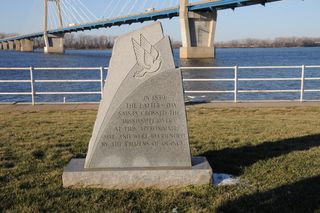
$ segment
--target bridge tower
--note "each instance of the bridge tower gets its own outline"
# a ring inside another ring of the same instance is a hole
[[[61,9],[61,0],[44,0],[44,40],[45,44],[44,51],[46,53],[64,53],[64,34],[57,35],[53,35],[48,33],[48,3],[51,2],[55,4],[55,6],[57,14],[59,26],[59,28],[63,28],[63,23]]]
[[[187,0],[180,0],[180,22],[182,41],[182,46],[180,49],[180,59],[192,59],[211,58],[215,58],[215,52],[214,41],[216,25],[217,17],[217,10],[195,12],[189,11],[188,7],[189,1]]]

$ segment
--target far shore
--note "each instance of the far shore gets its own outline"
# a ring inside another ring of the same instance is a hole
[[[288,46],[278,47],[265,47],[261,46],[241,47],[226,47],[214,46],[218,49],[266,49],[289,48],[319,48],[320,46],[320,45],[316,46],[292,46],[286,47]],[[112,48],[65,48],[65,50],[80,50],[97,51],[101,51],[108,50],[112,51]],[[35,48],[35,50],[43,50],[43,48],[39,47],[41,48]],[[173,49],[178,49],[181,47],[173,47]]]

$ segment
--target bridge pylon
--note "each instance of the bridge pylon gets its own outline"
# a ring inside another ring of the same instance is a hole
[[[211,58],[215,58],[215,52],[214,41],[216,25],[217,17],[217,10],[209,11],[205,11],[193,12],[188,10],[189,0],[180,0],[180,22],[182,42],[182,46],[180,49],[180,59],[192,59]]]
[[[61,9],[61,0],[44,0],[44,40],[45,44],[44,51],[46,53],[64,53],[64,34],[56,35],[52,35],[48,33],[48,3],[50,2],[54,2],[56,7],[58,18],[59,28],[61,28],[63,27],[63,23]]]

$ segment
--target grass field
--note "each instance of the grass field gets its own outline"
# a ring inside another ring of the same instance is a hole
[[[85,157],[89,140],[96,114],[96,110],[80,110],[40,111],[36,112],[1,110],[0,116],[0,212],[171,212],[175,208],[180,212],[320,212],[320,107],[272,108],[228,108],[192,107],[187,110],[192,154],[206,156],[215,172],[232,174],[241,177],[241,184],[233,186],[216,186],[208,185],[178,189],[158,190],[150,189],[129,191],[125,190],[77,189],[63,189],[62,184],[62,177],[63,168],[71,158]]]

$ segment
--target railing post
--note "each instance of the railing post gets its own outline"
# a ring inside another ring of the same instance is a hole
[[[305,75],[305,65],[302,65],[301,70],[301,87],[300,98],[300,102],[303,102],[304,100],[304,89]]]
[[[237,103],[238,99],[237,100],[238,90],[238,66],[235,66],[234,69],[234,103]]]
[[[104,72],[103,74],[104,68],[102,67],[100,67],[100,80],[101,94],[101,100],[103,96],[104,86],[104,77],[103,76]]]
[[[30,67],[30,76],[31,90],[32,104],[33,105],[35,105],[35,94],[34,79],[33,72],[34,68],[32,67]]]

